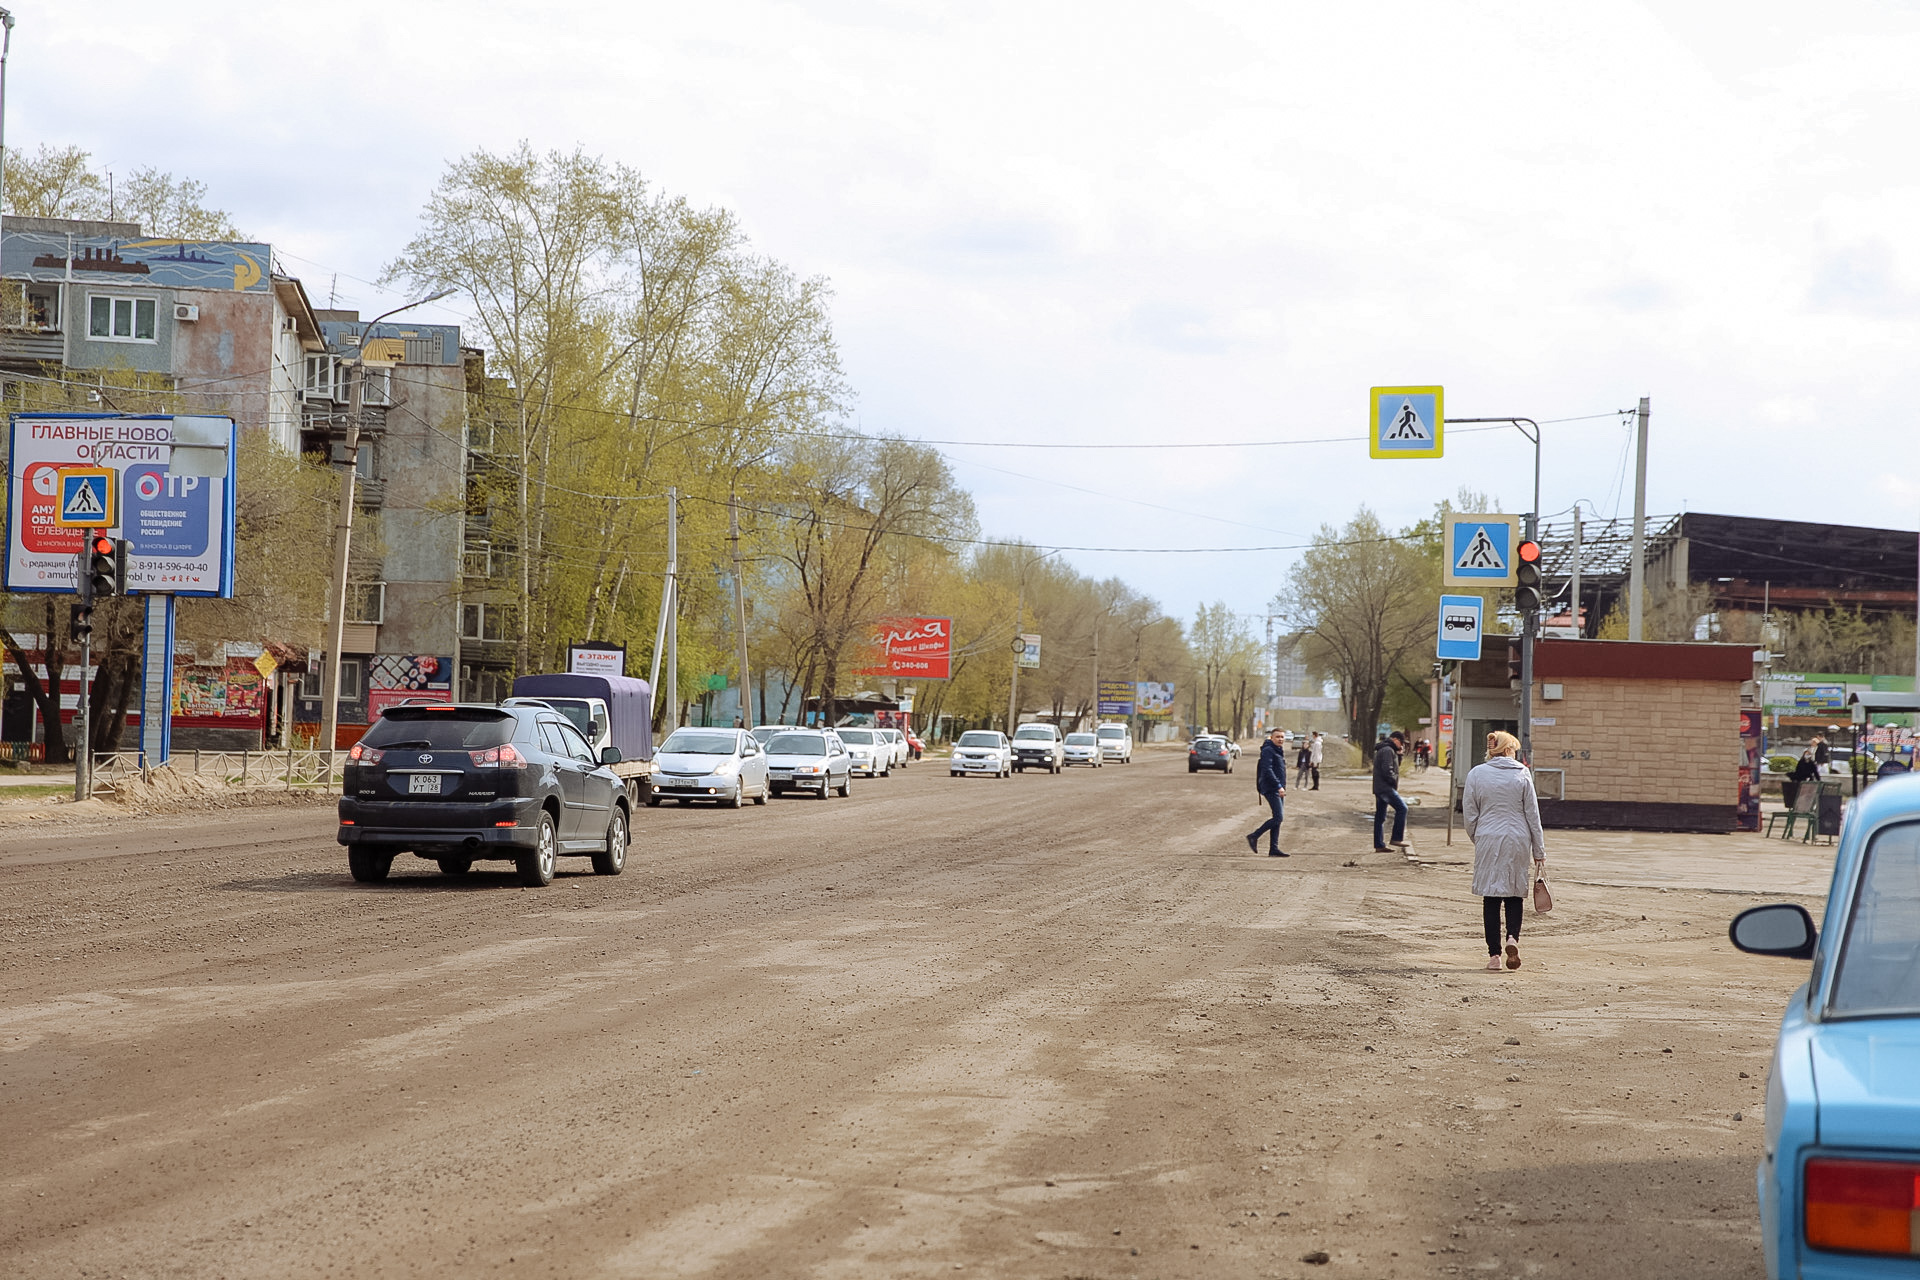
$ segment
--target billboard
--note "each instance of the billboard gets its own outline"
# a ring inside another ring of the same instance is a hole
[[[390,707],[406,701],[452,702],[452,655],[377,655],[370,660],[367,676],[367,705],[369,721],[377,719]]]
[[[1022,642],[1022,647],[1018,655],[1017,666],[1023,669],[1038,669],[1041,664],[1041,652],[1042,636],[1035,634],[1022,634],[1020,638]]]
[[[569,673],[596,676],[625,676],[626,646],[595,643],[569,645]]]
[[[1135,698],[1135,685],[1130,681],[1099,681],[1097,692],[1097,715],[1131,716],[1134,712]]]
[[[1145,717],[1167,718],[1173,715],[1176,686],[1172,683],[1140,682],[1135,687],[1135,713]]]
[[[235,432],[231,418],[75,414],[15,414],[11,416],[5,583],[12,592],[75,592],[84,532],[67,508],[93,491],[62,478],[109,472],[114,500],[106,503],[104,530],[130,540],[129,592],[224,597],[233,595],[234,472]]]
[[[937,679],[949,679],[951,658],[951,619],[896,616],[876,620],[871,641],[874,665],[858,670],[859,675]]]

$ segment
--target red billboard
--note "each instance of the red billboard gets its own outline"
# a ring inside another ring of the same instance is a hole
[[[872,641],[875,665],[862,670],[857,674],[902,678],[949,679],[951,652],[951,622],[950,618],[889,617],[876,620]]]

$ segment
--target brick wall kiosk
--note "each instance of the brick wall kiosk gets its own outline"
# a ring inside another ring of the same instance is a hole
[[[1565,770],[1565,800],[1557,799],[1552,774],[1539,775],[1543,823],[1549,826],[1688,831],[1733,831],[1739,797],[1741,685],[1754,677],[1751,645],[1637,643],[1595,640],[1543,640],[1536,647],[1532,743],[1536,770]]]

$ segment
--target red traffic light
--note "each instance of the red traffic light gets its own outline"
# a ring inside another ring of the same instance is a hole
[[[1520,562],[1532,564],[1539,561],[1541,554],[1541,545],[1531,540],[1522,540],[1515,551]]]
[[[94,555],[113,556],[115,549],[114,540],[104,534],[96,534],[89,537],[89,549]]]

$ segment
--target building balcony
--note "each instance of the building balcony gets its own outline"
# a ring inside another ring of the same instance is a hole
[[[0,361],[9,365],[59,363],[64,359],[64,336],[61,332],[30,329],[10,329],[0,329]]]

